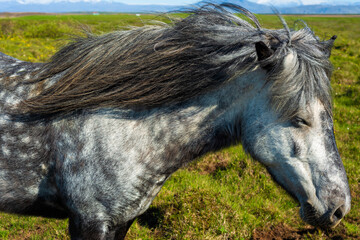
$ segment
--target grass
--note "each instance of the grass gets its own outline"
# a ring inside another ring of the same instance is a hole
[[[302,17],[321,39],[326,39],[334,35],[338,35],[331,57],[334,67],[332,82],[333,89],[335,133],[338,145],[349,179],[352,197],[352,210],[335,230],[325,232],[314,229],[301,221],[298,213],[299,209],[298,204],[273,182],[264,168],[244,153],[241,146],[235,146],[213,154],[209,154],[178,171],[168,180],[148,211],[136,220],[129,232],[126,239],[261,239],[274,237],[291,239],[360,239],[360,150],[360,29],[360,18],[352,17]],[[158,17],[150,15],[143,15],[139,18],[133,14],[92,16],[88,15],[31,16],[0,20],[0,51],[25,61],[43,62],[56,52],[59,47],[67,43],[70,36],[78,34],[85,28],[97,34],[125,28],[130,25],[140,26],[155,20],[167,20],[166,16]],[[0,213],[0,239],[68,239],[67,220],[57,220],[34,217],[26,217]],[[260,23],[269,28],[278,28],[282,26],[275,16],[259,15]],[[284,17],[292,27],[297,19],[296,16]]]

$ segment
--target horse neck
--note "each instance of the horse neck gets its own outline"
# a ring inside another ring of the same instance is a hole
[[[162,139],[170,139],[163,144],[169,146],[175,142],[176,151],[172,150],[170,152],[176,163],[185,163],[208,152],[217,150],[235,143],[239,142],[241,137],[241,121],[243,121],[244,115],[249,101],[259,101],[259,94],[263,90],[265,75],[265,71],[259,69],[252,72],[244,74],[229,81],[218,88],[204,95],[200,96],[185,103],[177,109],[168,112],[170,114],[158,114],[156,121],[149,121],[150,125],[155,125],[162,129],[166,129],[169,136]]]
[[[212,99],[215,106],[210,118],[205,120],[211,124],[211,127],[214,131],[210,151],[213,151],[241,141],[241,126],[243,121],[247,121],[249,106],[252,106],[261,104],[265,104],[266,90],[264,87],[266,72],[260,68],[256,70],[239,76],[226,83],[223,87],[212,92],[207,96],[205,96],[205,99]],[[211,105],[211,101],[207,101]]]
[[[243,112],[249,100],[256,98],[263,85],[263,79],[265,75],[262,71],[258,70],[233,79],[217,89],[176,106],[157,108],[142,112],[127,110],[112,110],[108,113],[84,115],[83,123],[75,124],[68,124],[66,119],[53,124],[59,136],[63,136],[63,140],[58,139],[59,152],[70,151],[60,146],[68,146],[65,132],[76,132],[77,141],[82,143],[84,156],[90,154],[101,156],[105,159],[111,159],[132,165],[147,165],[149,169],[157,169],[162,172],[171,173],[188,162],[208,152],[213,151],[240,140],[239,123],[242,119]],[[76,129],[69,129],[72,125]],[[78,147],[74,151],[79,151]]]

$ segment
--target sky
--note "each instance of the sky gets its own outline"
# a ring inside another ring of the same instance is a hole
[[[63,1],[74,2],[82,1],[89,2],[111,1],[116,2],[120,2],[128,4],[156,4],[175,5],[192,4],[200,1],[198,0],[144,0],[15,0],[22,3],[47,3]],[[329,3],[351,3],[360,2],[360,0],[247,0],[250,1],[259,3],[268,4],[279,5],[288,3],[289,1],[294,2],[300,2],[306,5],[310,4]],[[0,0],[0,2],[10,1],[8,0]]]

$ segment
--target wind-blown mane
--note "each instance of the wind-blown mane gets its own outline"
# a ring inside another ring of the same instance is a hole
[[[35,96],[20,103],[17,109],[22,113],[39,115],[66,114],[80,109],[117,108],[146,109],[179,103],[205,93],[215,88],[237,76],[260,67],[268,69],[268,81],[271,85],[273,106],[284,116],[289,118],[299,108],[299,104],[306,102],[316,96],[330,109],[330,85],[328,78],[331,68],[328,58],[331,42],[320,42],[308,28],[290,32],[285,29],[275,30],[262,29],[255,16],[243,8],[231,4],[215,5],[210,4],[190,12],[188,17],[177,22],[172,26],[147,26],[130,30],[114,32],[99,36],[90,35],[77,39],[60,50],[43,67],[36,76],[34,82],[41,83],[56,78],[56,82]],[[263,42],[274,50],[274,55],[264,60],[258,61],[255,49],[255,42]],[[284,69],[282,61],[291,52],[295,57],[291,69]],[[224,9],[227,8],[240,11],[251,20],[252,24]]]

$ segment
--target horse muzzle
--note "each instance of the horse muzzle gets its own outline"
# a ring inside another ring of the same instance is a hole
[[[341,221],[346,214],[350,211],[350,205],[345,204],[345,201],[341,202],[340,202],[332,208],[321,214],[319,210],[316,209],[313,204],[309,201],[305,202],[307,203],[302,204],[300,211],[300,215],[303,220],[307,223],[315,227],[318,227],[323,229],[327,229],[336,227]]]

